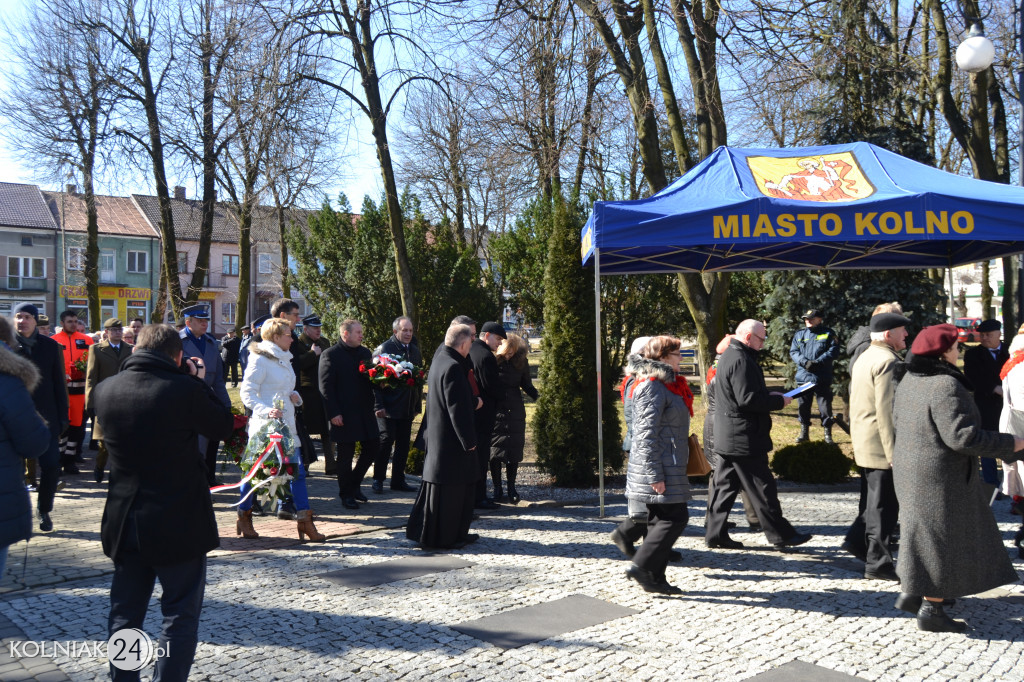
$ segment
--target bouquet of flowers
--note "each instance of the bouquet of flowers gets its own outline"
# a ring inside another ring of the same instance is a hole
[[[77,380],[79,381],[85,379],[88,365],[89,350],[88,348],[72,363],[71,370],[71,380]]]
[[[285,499],[288,493],[287,483],[291,480],[294,469],[295,440],[287,425],[281,419],[268,419],[249,440],[238,462],[245,474],[243,481],[248,479],[252,487],[252,492],[265,502],[276,498]],[[283,409],[283,401],[275,399],[274,404],[277,409]]]
[[[243,414],[233,414],[233,431],[231,437],[224,443],[224,451],[237,465],[241,466],[242,458],[248,443],[248,437],[247,432],[249,417]]]
[[[375,386],[382,389],[420,388],[426,383],[426,371],[410,362],[403,356],[395,356],[383,353],[374,358],[373,365],[368,367],[362,362],[359,367],[359,371],[368,377],[369,381]]]

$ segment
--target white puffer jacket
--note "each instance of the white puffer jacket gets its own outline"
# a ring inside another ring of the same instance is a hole
[[[250,346],[249,357],[240,391],[241,400],[253,413],[248,425],[248,434],[251,438],[269,419],[269,411],[273,409],[275,397],[283,402],[283,419],[293,437],[297,437],[295,417],[295,407],[290,398],[292,394],[298,395],[295,389],[296,378],[290,362],[292,357],[291,353],[282,349],[273,342],[264,340],[255,346]]]

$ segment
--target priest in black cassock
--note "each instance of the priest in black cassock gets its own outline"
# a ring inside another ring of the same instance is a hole
[[[430,549],[457,549],[475,541],[479,536],[469,533],[475,499],[475,484],[479,474],[476,453],[477,445],[474,412],[477,401],[473,395],[463,361],[469,352],[473,339],[472,329],[466,325],[453,325],[447,331],[444,345],[438,348],[431,364],[428,379],[426,443],[423,482],[407,526],[407,537]]]

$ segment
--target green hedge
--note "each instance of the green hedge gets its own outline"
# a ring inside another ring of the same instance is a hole
[[[773,472],[781,478],[791,481],[804,483],[833,484],[845,481],[855,468],[853,460],[846,456],[838,445],[825,443],[824,441],[810,441],[784,447],[774,453],[770,465]]]

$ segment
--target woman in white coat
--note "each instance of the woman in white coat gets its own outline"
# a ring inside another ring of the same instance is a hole
[[[290,324],[281,317],[265,321],[261,328],[262,341],[258,345],[249,347],[249,357],[240,392],[243,404],[253,411],[248,426],[248,434],[251,439],[269,419],[281,419],[293,435],[297,434],[294,407],[303,403],[295,387],[295,374],[291,364],[292,355],[289,351],[292,341]],[[297,510],[298,533],[300,541],[307,535],[312,542],[324,542],[327,537],[318,533],[312,520],[306,483],[306,472],[302,462],[300,449],[297,445],[289,464],[294,467],[290,490]],[[253,540],[259,537],[252,525],[253,496],[249,496],[239,506],[236,533]],[[239,488],[243,498],[248,494],[250,487],[248,483]],[[274,407],[275,398],[283,399],[283,408]]]
[[[1018,334],[1012,341],[1009,347],[1010,358],[1003,367],[1001,373],[1004,402],[999,424],[999,430],[1024,439],[1024,334]],[[1003,473],[1002,492],[1011,498],[1011,512],[1017,515],[1024,515],[1024,462],[1002,462]],[[1014,539],[1020,558],[1024,558],[1024,524]]]

